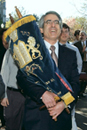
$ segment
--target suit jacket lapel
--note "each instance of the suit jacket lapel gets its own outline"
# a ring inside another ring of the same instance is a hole
[[[64,64],[63,60],[64,61],[66,62],[65,58],[66,60],[65,50],[63,46],[59,45],[59,49],[58,62],[58,67],[59,69],[63,68]],[[63,63],[62,64],[62,62],[63,62]]]
[[[83,47],[81,41],[80,44],[81,50],[83,50]]]
[[[86,41],[86,48],[87,46],[87,39]]]

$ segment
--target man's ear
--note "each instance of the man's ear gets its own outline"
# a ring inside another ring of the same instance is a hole
[[[43,28],[40,28],[40,31],[43,35]]]

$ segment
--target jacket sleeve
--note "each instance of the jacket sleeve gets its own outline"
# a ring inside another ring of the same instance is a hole
[[[71,104],[72,109],[73,107],[76,102],[78,98],[78,94],[80,90],[79,76],[78,69],[77,68],[77,64],[76,53],[73,53],[73,57],[72,61],[71,72],[70,79],[69,80],[71,81],[69,81],[72,87],[73,91],[73,93],[72,94],[75,99],[76,100],[72,103]]]
[[[20,88],[23,89],[24,93],[28,96],[31,97],[31,98],[39,103],[42,102],[40,98],[41,98],[43,94],[43,93],[47,90],[42,87],[43,86],[36,85],[30,82],[29,81],[25,75],[24,75],[20,69],[19,68],[16,78],[17,78],[17,82]]]

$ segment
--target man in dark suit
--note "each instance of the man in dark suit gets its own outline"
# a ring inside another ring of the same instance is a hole
[[[79,41],[74,44],[72,45],[74,45],[78,48],[82,58],[83,62],[82,72],[86,72],[83,74],[86,75],[87,73],[87,39],[86,41],[87,34],[83,31],[81,31],[80,34],[80,41]],[[87,83],[87,81],[85,80],[82,81],[81,79],[80,86],[80,94],[79,95],[83,97],[84,96],[85,98],[85,91]]]
[[[29,84],[24,74],[19,70],[17,75],[17,79],[19,86],[23,88],[27,95],[25,106],[24,123],[24,130],[71,130],[71,113],[69,114],[66,112],[65,107],[66,107],[63,101],[58,102],[57,104],[55,100],[54,101],[54,96],[55,94],[46,90],[47,89],[40,87],[42,86],[35,85],[32,83]],[[56,47],[55,51],[58,59],[58,67],[62,73],[71,85],[73,89],[74,93],[71,94],[75,97],[75,101],[68,105],[70,112],[74,105],[74,104],[77,99],[77,97],[79,89],[79,77],[77,67],[76,55],[75,51],[71,50],[70,49],[63,46],[60,46],[58,42],[58,38],[61,32],[62,26],[62,22],[61,18],[59,14],[53,11],[49,11],[51,12],[47,12],[45,15],[44,14],[40,20],[39,25],[41,32],[44,36],[44,40],[45,44],[49,51],[50,54],[51,52],[50,47],[52,45]],[[46,108],[41,110],[39,109],[43,104],[44,103],[46,107]],[[57,121],[54,121],[55,118],[57,118]]]
[[[80,41],[79,41],[72,45],[75,45],[79,50],[83,61],[87,60],[85,59],[86,57],[85,58],[85,53],[87,50],[87,42],[86,38],[87,36],[85,32],[83,31],[81,31],[80,34]]]

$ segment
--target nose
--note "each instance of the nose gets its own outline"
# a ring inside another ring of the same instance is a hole
[[[53,20],[51,23],[51,27],[52,25],[54,28],[55,24]]]

